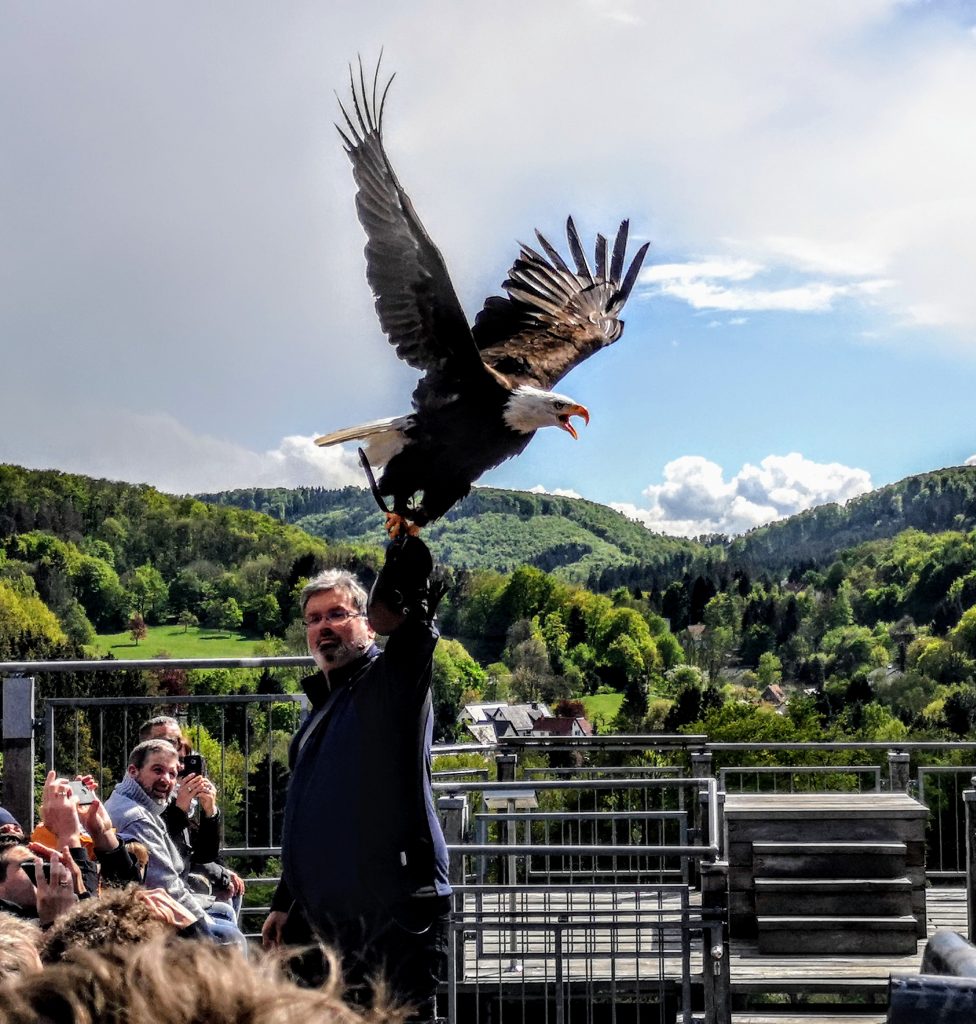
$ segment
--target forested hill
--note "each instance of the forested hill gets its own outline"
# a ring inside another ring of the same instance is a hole
[[[570,581],[583,583],[598,578],[605,570],[642,567],[666,576],[684,573],[705,548],[695,542],[654,534],[606,506],[581,499],[478,487],[442,519],[425,528],[424,535],[436,558],[457,568],[488,569],[505,572],[527,564]],[[302,487],[293,489],[248,489],[197,495],[201,501],[264,512],[329,541],[380,543],[385,539],[382,516],[368,490],[351,487],[335,490]]]
[[[251,511],[207,505],[193,498],[168,496],[149,486],[114,482],[54,471],[36,471],[0,463],[0,658],[69,656],[63,643],[90,644],[95,632],[114,632],[126,626],[133,611],[151,625],[183,613],[207,625],[222,623],[257,634],[278,634],[297,616],[295,585],[323,564],[348,566],[357,571],[377,565],[381,551],[347,544],[329,545],[297,528]]]
[[[769,571],[783,571],[804,563],[819,565],[833,561],[841,551],[869,541],[893,537],[904,530],[914,528],[929,534],[949,530],[967,532],[976,528],[976,466],[958,466],[909,477],[854,499],[845,505],[827,504],[754,530],[730,542],[728,546],[730,561]]]
[[[652,533],[607,507],[586,500],[480,487],[424,532],[437,558],[455,566],[508,571],[527,564],[605,592],[621,585],[651,590],[688,571],[694,574],[725,564],[727,568],[787,575],[795,569],[829,565],[844,550],[872,540],[890,538],[911,527],[927,533],[976,529],[976,466],[959,466],[913,476],[842,504],[826,504],[731,539],[710,537],[707,545]],[[367,490],[351,487],[335,490],[303,488],[248,489],[199,495],[200,500],[269,514],[328,541],[382,543],[382,517]]]

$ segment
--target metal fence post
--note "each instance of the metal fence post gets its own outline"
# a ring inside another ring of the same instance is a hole
[[[518,759],[516,754],[500,754],[496,756],[497,782],[511,782],[516,781],[516,777],[517,763]]]
[[[35,682],[32,677],[8,676],[3,678],[3,728],[2,732],[3,774],[2,804],[18,821],[29,836],[34,826],[34,804],[33,787],[34,765],[34,702]]]
[[[891,793],[907,793],[909,788],[910,774],[909,768],[910,754],[891,749],[888,753],[889,779],[889,788]]]
[[[706,845],[714,838],[707,835],[707,790],[698,790],[693,794],[692,821],[695,834],[695,842],[701,845]],[[709,751],[692,751],[690,755],[692,778],[713,778],[713,754]],[[687,882],[692,885],[698,885],[700,880],[697,861],[687,860]]]
[[[465,838],[468,816],[467,797],[450,795],[439,798],[437,802],[438,815],[441,823],[445,841],[449,847],[462,844]],[[465,879],[463,853],[450,857],[449,868],[449,881],[453,884],[463,884]]]
[[[724,861],[702,862],[700,868],[702,887],[702,918],[709,927],[703,928],[703,984],[707,1024],[731,1024],[731,988],[728,925],[728,863]]]
[[[965,811],[966,855],[966,892],[967,914],[967,936],[971,942],[976,934],[976,788],[963,791],[963,796]],[[971,785],[976,786],[976,776],[971,779]]]

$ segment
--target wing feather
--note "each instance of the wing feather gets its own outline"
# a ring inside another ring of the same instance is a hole
[[[477,318],[472,332],[486,364],[516,384],[529,384],[549,390],[581,361],[620,338],[624,325],[619,315],[634,286],[650,243],[643,244],[624,273],[629,222],[620,223],[608,261],[608,240],[598,234],[594,254],[595,273],[589,268],[575,223],[569,217],[566,228],[568,244],[575,271],[539,231],[535,232],[544,255],[524,244],[503,285],[508,297],[490,296]]]
[[[375,308],[382,327],[400,358],[415,368],[454,382],[468,376],[483,377],[486,372],[441,254],[428,235],[393,170],[382,142],[382,124],[384,107],[393,76],[379,89],[380,64],[368,84],[360,59],[358,77],[350,64],[351,111],[340,101],[339,105],[345,127],[336,126],[352,165],[357,190],[356,208],[367,237],[365,249],[367,278],[375,299]]]

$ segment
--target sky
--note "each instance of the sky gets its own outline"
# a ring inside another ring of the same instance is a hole
[[[631,219],[631,247],[652,242],[619,342],[577,367],[558,387],[589,408],[592,418],[575,443],[564,431],[540,431],[524,454],[481,478],[482,484],[576,495],[616,507],[658,531],[676,534],[737,533],[826,501],[842,501],[909,475],[976,460],[976,118],[976,3],[896,0],[525,0],[384,2],[91,0],[84,4],[2,0],[0,15],[0,462],[77,472],[188,493],[237,487],[363,484],[352,448],[317,449],[312,437],[408,409],[416,374],[399,362],[377,324],[367,283],[350,169],[333,125],[356,56],[396,74],[385,113],[385,146],[472,319],[537,227],[565,252],[564,220],[571,213],[585,239]]]

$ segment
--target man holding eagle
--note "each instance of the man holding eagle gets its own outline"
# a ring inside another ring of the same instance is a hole
[[[368,600],[347,573],[325,573],[302,592],[308,643],[320,671],[302,683],[313,709],[292,744],[290,780],[282,839],[283,875],[262,933],[266,946],[326,939],[337,943],[347,977],[387,976],[396,997],[413,1005],[419,1020],[432,1019],[437,982],[444,977],[449,915],[447,857],[431,789],[431,664],[437,633],[433,618],[440,591],[430,583],[431,558],[417,532],[449,510],[484,472],[522,451],[539,428],[553,425],[577,438],[572,416],[590,421],[587,408],[552,389],[574,366],[622,336],[620,316],[649,246],[642,246],[624,272],[628,222],[622,222],[612,246],[599,234],[591,268],[571,218],[566,225],[573,268],[538,231],[539,251],[524,244],[504,283],[505,296],[490,296],[471,327],[463,313],[442,257],[424,229],[390,164],[382,142],[383,109],[392,77],[379,92],[379,65],[369,86],[360,64],[358,78],[350,69],[351,111],[340,105],[345,124],[338,129],[353,167],[358,215],[367,235],[366,271],[381,326],[400,358],[420,372],[409,413],[339,430],[316,439],[321,446],[359,440],[361,459],[393,540]],[[310,983],[320,980],[323,961],[299,961]],[[388,804],[397,795],[381,829],[377,808]],[[390,637],[383,651],[371,642],[377,632]]]

